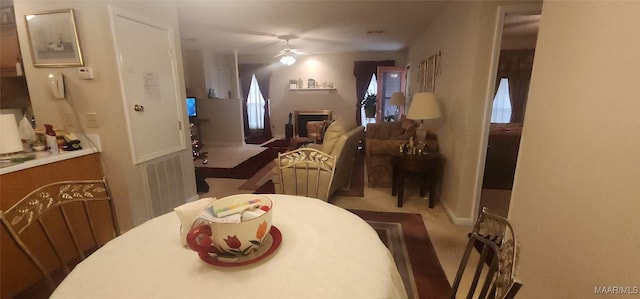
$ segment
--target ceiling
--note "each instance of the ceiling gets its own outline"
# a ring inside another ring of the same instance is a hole
[[[387,1],[317,1],[309,0],[281,1],[269,0],[247,1],[181,0],[177,1],[182,48],[187,49],[207,49],[217,53],[228,54],[237,50],[239,55],[274,55],[287,46],[283,36],[294,36],[289,45],[308,54],[328,54],[363,51],[391,51],[406,50],[447,4],[449,0],[439,1],[426,0],[418,1],[403,1],[399,0]],[[505,26],[503,32],[505,37],[536,35],[541,15],[528,15],[510,14],[505,17]]]
[[[506,37],[522,37],[537,36],[539,26],[540,22],[541,16],[540,14],[507,14],[504,19],[503,36]]]
[[[390,51],[405,50],[423,31],[448,1],[310,1],[306,0],[290,1],[275,1],[271,0],[253,1],[201,1],[181,0],[178,4],[179,25],[182,45],[183,49],[208,49],[218,53],[233,53],[236,49],[240,55],[275,55],[286,46],[286,42],[278,37],[284,35],[292,35],[298,37],[290,40],[290,46],[309,54],[326,54],[363,51]]]

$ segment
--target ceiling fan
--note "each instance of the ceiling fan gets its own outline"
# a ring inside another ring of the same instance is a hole
[[[283,49],[276,55],[273,57],[281,57],[280,62],[288,66],[294,64],[296,60],[294,56],[295,55],[305,55],[305,53],[296,49],[290,47],[289,42],[290,38],[291,39],[297,38],[297,36],[291,35],[281,35],[283,36],[278,36],[278,38],[286,41],[286,47]]]

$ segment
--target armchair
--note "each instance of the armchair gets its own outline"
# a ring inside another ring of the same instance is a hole
[[[335,171],[333,179],[330,184],[327,196],[323,200],[328,201],[334,192],[349,185],[358,143],[361,139],[364,133],[364,127],[360,126],[355,126],[350,129],[344,126],[341,121],[335,121],[329,125],[324,134],[322,144],[308,144],[307,146],[321,151],[326,154],[336,157],[335,164]],[[283,194],[286,187],[284,187],[278,167],[277,166],[272,169],[272,180],[276,193]]]
[[[399,154],[400,145],[407,142],[414,135],[419,124],[402,116],[399,122],[371,123],[367,125],[365,149],[365,160],[367,172],[368,187],[390,187],[392,180],[392,173],[391,156]],[[438,144],[435,135],[427,135],[426,148],[427,151],[438,151]]]

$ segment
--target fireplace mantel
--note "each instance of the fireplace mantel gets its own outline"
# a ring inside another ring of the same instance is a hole
[[[305,137],[307,136],[306,127],[306,122],[310,121],[314,121],[331,120],[332,118],[332,110],[309,110],[299,111],[295,110],[294,113],[294,118],[295,132],[294,130],[296,136]]]

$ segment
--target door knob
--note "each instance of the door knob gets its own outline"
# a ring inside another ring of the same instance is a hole
[[[144,107],[142,105],[136,104],[134,106],[134,111],[139,112],[140,112],[144,111]]]

